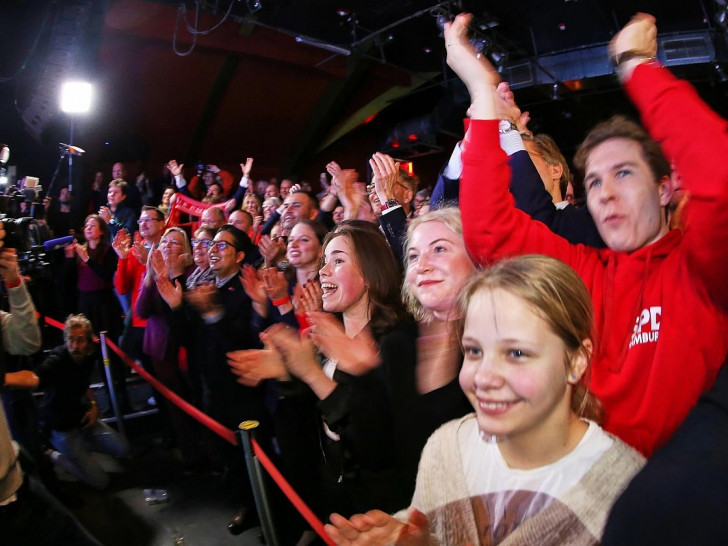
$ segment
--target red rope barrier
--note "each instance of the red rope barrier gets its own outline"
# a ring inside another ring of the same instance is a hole
[[[107,344],[124,362],[132,368],[164,396],[183,411],[233,445],[237,445],[237,435],[190,404],[153,377],[120,349],[115,343],[107,338]],[[322,523],[296,492],[275,466],[255,439],[251,439],[253,451],[277,485],[312,528],[324,541],[328,545],[333,546],[335,544],[327,534]],[[50,325],[61,329],[65,328],[63,324],[49,317],[45,317],[45,322]]]
[[[330,537],[326,534],[323,523],[317,517],[296,492],[275,466],[255,439],[251,438],[252,447],[255,454],[278,486],[294,506],[305,519],[316,533],[323,539],[325,543],[332,546],[335,544]]]
[[[107,338],[107,344],[125,363],[131,367],[142,377],[176,406],[206,427],[233,445],[237,445],[237,437],[234,432],[228,429],[207,415],[172,391],[152,376],[127,355],[112,341]]]

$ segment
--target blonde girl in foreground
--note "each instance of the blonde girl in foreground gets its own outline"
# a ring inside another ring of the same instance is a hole
[[[593,315],[588,292],[577,274],[562,262],[543,256],[523,256],[503,261],[476,275],[464,288],[461,300],[463,364],[459,383],[476,412],[446,424],[430,437],[421,458],[411,510],[393,517],[376,510],[347,519],[333,513],[326,532],[339,544],[406,544],[557,545],[598,543],[611,505],[645,461],[641,455],[598,427],[599,404],[587,391]]]

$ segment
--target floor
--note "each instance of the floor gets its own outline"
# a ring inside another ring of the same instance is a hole
[[[175,544],[189,546],[255,546],[262,544],[260,528],[256,527],[238,536],[231,535],[226,528],[235,508],[227,499],[219,478],[204,472],[186,476],[174,450],[164,444],[161,423],[157,412],[146,402],[152,390],[138,378],[133,378],[126,384],[133,408],[145,410],[136,412],[138,417],[125,418],[125,428],[132,447],[131,455],[127,460],[119,461],[105,455],[95,455],[112,477],[110,488],[102,492],[96,491],[70,477],[59,474],[59,485],[71,510],[90,532],[105,546],[167,546]],[[167,491],[167,502],[159,504],[148,504],[145,499],[144,489],[163,489]],[[108,401],[102,389],[95,389],[101,411],[107,410]],[[113,419],[106,419],[113,427]]]

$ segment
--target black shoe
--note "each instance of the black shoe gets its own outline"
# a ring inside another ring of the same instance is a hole
[[[241,510],[234,515],[228,525],[228,530],[231,534],[236,536],[257,525],[258,521],[257,514],[253,511],[246,508]]]

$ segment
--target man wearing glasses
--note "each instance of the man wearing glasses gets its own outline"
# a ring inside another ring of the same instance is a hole
[[[129,312],[126,317],[131,317],[130,321],[126,321],[124,333],[121,344],[121,349],[132,357],[141,361],[147,371],[151,369],[149,358],[142,351],[143,338],[146,325],[146,320],[139,317],[135,310],[140,288],[146,272],[146,266],[148,254],[151,250],[158,247],[163,232],[165,221],[164,214],[157,208],[149,206],[144,206],[137,221],[138,229],[133,238],[126,230],[119,231],[114,238],[112,245],[119,259],[116,273],[114,279],[114,288],[118,295],[130,298]]]
[[[240,267],[251,247],[250,239],[244,232],[229,224],[221,227],[215,236],[209,249],[210,270],[215,274],[214,282],[187,290],[185,297],[189,305],[176,312],[185,313],[184,322],[187,331],[182,334],[196,347],[187,354],[200,356],[204,361],[191,364],[201,370],[206,392],[203,402],[203,411],[230,429],[236,429],[241,421],[252,419],[266,423],[263,401],[264,387],[247,387],[237,383],[227,364],[227,353],[235,350],[259,348],[258,331],[252,326],[253,316],[252,302],[243,289]],[[215,443],[221,456],[219,463],[228,469],[230,478],[228,485],[238,510],[244,509],[235,515],[240,519],[247,519],[254,514],[254,507],[247,477],[241,456],[232,446],[216,437],[208,439],[210,443]]]

